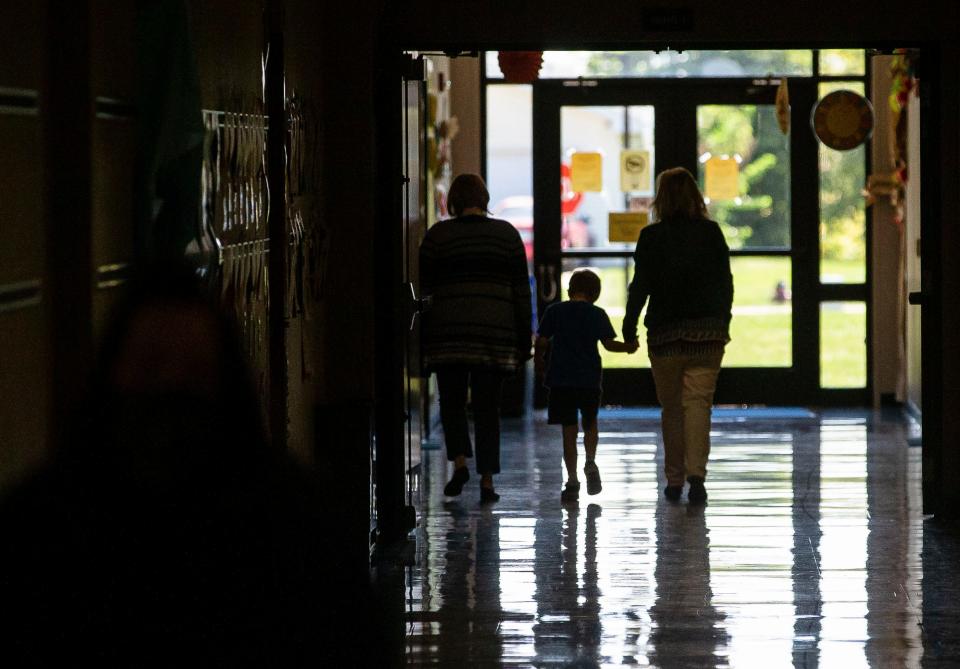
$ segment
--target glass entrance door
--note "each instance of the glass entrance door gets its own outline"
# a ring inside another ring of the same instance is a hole
[[[801,110],[808,114],[817,96],[812,82],[791,83],[792,114],[785,133],[778,121],[775,100],[779,80],[687,80],[612,80],[540,81],[534,85],[534,178],[535,268],[541,309],[554,300],[564,299],[568,274],[582,265],[594,268],[604,281],[599,305],[606,309],[619,332],[626,301],[626,288],[633,275],[634,236],[628,242],[613,220],[625,214],[647,215],[652,200],[655,174],[671,166],[685,166],[699,179],[712,218],[721,225],[731,250],[735,294],[731,335],[716,398],[717,403],[811,404],[822,399],[819,376],[818,249],[818,148]],[[645,346],[637,356],[604,353],[606,402],[613,404],[652,404],[656,401]]]

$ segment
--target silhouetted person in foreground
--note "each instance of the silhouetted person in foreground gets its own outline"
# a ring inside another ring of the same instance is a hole
[[[203,666],[296,666],[323,656],[324,608],[336,617],[335,588],[322,589],[321,566],[322,503],[311,478],[265,441],[257,403],[231,325],[180,275],[172,275],[138,286],[107,334],[88,405],[70,440],[59,447],[46,467],[5,499],[0,511],[0,602],[18,620],[4,629],[3,656],[9,666],[78,664],[94,659],[101,667],[188,664]]]

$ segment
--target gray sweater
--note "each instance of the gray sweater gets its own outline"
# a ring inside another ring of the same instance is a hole
[[[428,371],[444,366],[462,365],[496,369],[512,373],[529,355],[531,336],[531,295],[524,247],[518,232],[506,221],[479,216],[466,216],[439,222],[429,229],[420,248],[420,276],[422,293],[431,297],[431,305],[424,317],[422,336],[424,363]]]

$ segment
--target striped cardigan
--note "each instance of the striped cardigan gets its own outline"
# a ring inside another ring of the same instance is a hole
[[[424,364],[427,371],[450,365],[476,366],[512,372],[529,357],[531,337],[531,294],[524,247],[518,232],[506,221],[479,216],[465,216],[439,222],[428,230],[420,248],[420,276],[422,293],[431,298],[431,304],[424,316],[422,338]]]

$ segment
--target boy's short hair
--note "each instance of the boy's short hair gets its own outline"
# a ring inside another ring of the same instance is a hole
[[[594,301],[598,298],[601,292],[601,279],[597,274],[589,269],[582,268],[574,271],[570,278],[568,288],[568,295],[580,294]]]

